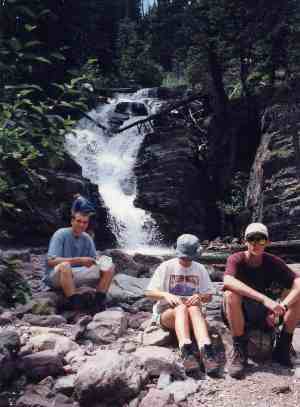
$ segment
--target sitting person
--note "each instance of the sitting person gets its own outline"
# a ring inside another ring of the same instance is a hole
[[[163,262],[156,270],[145,293],[149,297],[158,301],[153,308],[153,314],[154,320],[164,328],[175,331],[178,340],[180,353],[187,373],[197,369],[199,365],[195,357],[200,351],[202,356],[202,361],[207,374],[216,375],[219,370],[219,365],[216,360],[210,337],[208,331],[208,327],[201,306],[204,303],[210,302],[212,298],[212,290],[210,278],[204,266],[197,262],[193,261],[201,249],[199,241],[196,236],[188,234],[184,234],[177,239],[176,250],[176,258]],[[197,350],[192,342],[191,330],[197,343]]]
[[[76,290],[76,287],[84,285],[96,286],[95,303],[95,312],[101,312],[105,307],[106,294],[113,278],[114,268],[111,258],[102,255],[98,262],[94,243],[91,237],[85,232],[89,223],[89,214],[78,212],[74,212],[71,219],[71,227],[59,229],[55,232],[50,241],[47,257],[47,268],[44,282],[53,288],[61,288],[68,300],[68,304],[70,309],[79,310],[84,305],[82,298]]]
[[[224,290],[223,313],[224,321],[230,328],[233,339],[233,350],[230,358],[228,370],[230,375],[235,378],[242,378],[247,362],[247,353],[248,341],[246,328],[254,328],[266,329],[274,324],[276,319],[283,318],[283,327],[279,338],[273,351],[273,360],[285,366],[292,366],[290,352],[294,329],[300,318],[300,278],[277,256],[265,253],[265,249],[269,242],[269,235],[267,227],[260,223],[252,223],[245,229],[246,251],[238,252],[228,257],[224,279]],[[286,297],[279,302],[271,298],[273,289],[280,290],[286,289],[290,290]]]

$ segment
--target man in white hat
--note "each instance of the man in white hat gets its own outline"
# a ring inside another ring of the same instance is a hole
[[[251,223],[245,230],[246,251],[238,252],[228,257],[224,279],[224,290],[223,315],[225,322],[229,325],[233,339],[233,350],[230,357],[228,369],[229,373],[232,377],[239,378],[243,376],[247,362],[247,327],[253,327],[263,329],[273,324],[275,319],[279,317],[283,318],[283,328],[273,353],[273,360],[287,367],[292,367],[290,355],[293,333],[297,323],[300,319],[300,278],[278,257],[265,252],[265,249],[269,242],[269,235],[267,227],[261,223]],[[278,302],[273,299],[272,290],[282,291],[288,289],[288,294],[282,301]]]
[[[200,255],[201,246],[199,240],[196,236],[189,234],[184,234],[177,239],[176,250],[176,258],[163,262],[156,270],[145,293],[148,297],[158,300],[153,308],[153,320],[165,329],[175,330],[179,345],[180,353],[187,373],[199,368],[199,364],[195,356],[200,353],[202,357],[202,362],[207,374],[212,375],[218,374],[219,370],[219,365],[216,359],[214,350],[212,346],[205,317],[202,311],[201,304],[211,301],[212,295],[212,291],[211,282],[208,273],[203,265],[193,260]],[[191,338],[191,332],[193,332],[197,345],[197,349],[194,348]]]

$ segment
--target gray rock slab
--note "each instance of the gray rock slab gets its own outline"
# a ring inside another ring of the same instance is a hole
[[[167,372],[176,376],[177,377],[184,377],[184,375],[181,364],[180,364],[176,355],[171,349],[157,346],[143,346],[138,349],[134,354],[145,368],[151,376],[159,376],[162,371]]]
[[[34,381],[39,381],[49,376],[58,376],[64,374],[63,367],[62,359],[56,352],[52,351],[43,351],[22,357],[19,362],[19,367],[29,380]]]
[[[98,398],[103,402],[119,405],[135,397],[138,393],[148,378],[148,374],[142,367],[138,359],[130,354],[122,355],[115,351],[103,351],[98,351],[95,356],[91,357],[80,369],[75,380],[75,391],[81,406],[87,405],[92,401]]]
[[[63,357],[71,351],[75,351],[79,349],[79,345],[70,339],[64,336],[56,334],[49,333],[45,333],[40,335],[34,336],[29,339],[27,346],[32,346],[33,352],[47,350],[52,350],[58,354]]]
[[[31,324],[32,325],[46,327],[53,327],[68,323],[67,322],[66,320],[63,316],[59,315],[43,315],[25,314],[22,320]]]
[[[110,287],[109,292],[110,296],[119,301],[133,303],[139,299],[144,297],[144,291],[149,283],[150,279],[146,278],[138,278],[123,274],[117,274],[114,278]]]
[[[142,341],[144,346],[162,346],[170,344],[170,343],[172,339],[172,334],[168,331],[164,330],[158,326],[156,325],[149,325],[144,332],[142,337]]]
[[[99,313],[94,316],[93,321],[88,324],[85,331],[84,336],[86,339],[90,339],[93,343],[102,344],[111,343],[115,341],[119,338],[126,332],[128,323],[127,318],[125,312],[121,309],[110,309],[103,312]]]
[[[162,390],[154,389],[150,389],[148,393],[142,400],[139,405],[139,407],[147,407],[152,406],[159,407],[163,407],[167,405],[172,401],[171,396],[171,394]]]
[[[180,381],[176,381],[172,383],[167,387],[163,390],[166,392],[170,393],[174,398],[175,403],[178,403],[182,401],[186,400],[187,397],[197,392],[201,385],[201,382],[195,380],[191,378],[186,379],[188,380]]]

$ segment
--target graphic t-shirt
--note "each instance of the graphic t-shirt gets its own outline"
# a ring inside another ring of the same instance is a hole
[[[209,293],[213,290],[210,278],[208,272],[202,264],[193,261],[190,267],[184,267],[180,265],[178,257],[170,260],[163,262],[156,270],[146,290],[159,290],[183,297],[188,297],[198,293]],[[155,313],[159,313],[171,306],[164,300],[160,300],[154,305],[153,312]]]
[[[290,289],[296,276],[294,272],[285,264],[285,262],[278,257],[267,253],[263,253],[262,264],[258,267],[254,267],[247,264],[245,252],[238,252],[228,257],[226,266],[225,275],[230,275],[238,279],[254,289],[271,297],[276,297],[276,294],[280,294],[280,292],[283,288]]]

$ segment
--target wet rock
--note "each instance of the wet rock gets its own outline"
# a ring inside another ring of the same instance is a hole
[[[123,310],[119,309],[110,309],[95,315],[92,322],[87,325],[84,335],[85,338],[99,344],[104,343],[111,343],[115,341],[120,337],[126,332],[128,323],[126,315]]]
[[[115,406],[122,406],[126,401],[130,400],[136,396],[145,382],[148,375],[142,368],[138,360],[130,354],[121,355],[114,351],[99,351],[95,356],[90,358],[81,368],[75,380],[75,390],[81,406],[87,406],[94,400],[100,399],[104,403],[109,403]]]

